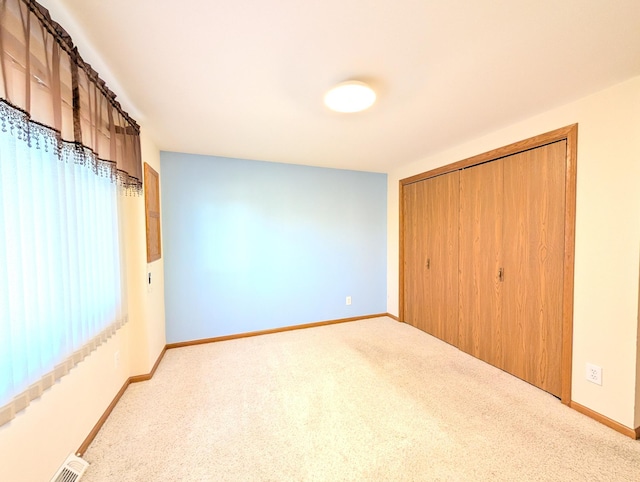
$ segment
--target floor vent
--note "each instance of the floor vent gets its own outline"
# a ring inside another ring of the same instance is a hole
[[[78,482],[90,464],[81,458],[74,455],[69,455],[63,465],[58,470],[50,482]]]

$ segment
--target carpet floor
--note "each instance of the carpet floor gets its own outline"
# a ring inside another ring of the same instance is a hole
[[[367,320],[168,350],[152,380],[130,386],[83,457],[91,464],[82,482],[127,481],[327,481],[347,480],[396,481],[468,480],[541,481],[640,481],[640,444],[562,405],[556,398],[408,325],[385,318]]]

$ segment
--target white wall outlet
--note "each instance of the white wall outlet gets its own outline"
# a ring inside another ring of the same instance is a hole
[[[346,305],[350,305],[352,304],[352,300],[351,296],[347,296],[346,299]]]
[[[119,367],[120,357],[119,351],[116,351],[114,354],[114,364],[115,368],[117,368]]]
[[[589,381],[598,385],[602,385],[602,368],[599,366],[590,363],[586,363],[586,379]]]

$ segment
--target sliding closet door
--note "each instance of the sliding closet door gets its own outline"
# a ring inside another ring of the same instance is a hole
[[[557,396],[561,395],[561,359],[563,280],[566,141],[561,141],[504,158],[503,269],[503,309],[502,318],[503,360],[502,367],[507,371]]]
[[[427,186],[428,220],[427,229],[427,287],[430,293],[429,297],[430,303],[427,308],[426,331],[431,334],[453,345],[458,347],[458,265],[459,237],[458,233],[459,219],[459,171],[449,173],[426,180]]]
[[[426,308],[430,304],[429,291],[427,287],[426,269],[427,257],[427,231],[428,209],[426,181],[422,181],[404,186],[402,203],[403,215],[403,245],[404,261],[403,265],[404,279],[403,293],[404,321],[409,324],[424,331],[426,327],[425,321],[427,317]]]
[[[464,351],[495,366],[502,367],[501,327],[502,297],[502,284],[501,280],[502,255],[501,251],[502,241],[503,177],[503,160],[499,160],[462,170],[460,174],[460,241],[459,274],[459,348]]]

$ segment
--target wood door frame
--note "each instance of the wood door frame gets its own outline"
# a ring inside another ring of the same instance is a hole
[[[571,399],[573,333],[574,264],[575,252],[576,189],[578,124],[573,124],[555,130],[501,147],[463,160],[403,179],[399,180],[399,319],[404,322],[405,307],[404,302],[404,201],[404,186],[450,172],[495,160],[562,140],[567,141],[565,183],[564,247],[563,278],[561,380],[562,378],[561,399],[563,404],[570,405]]]

